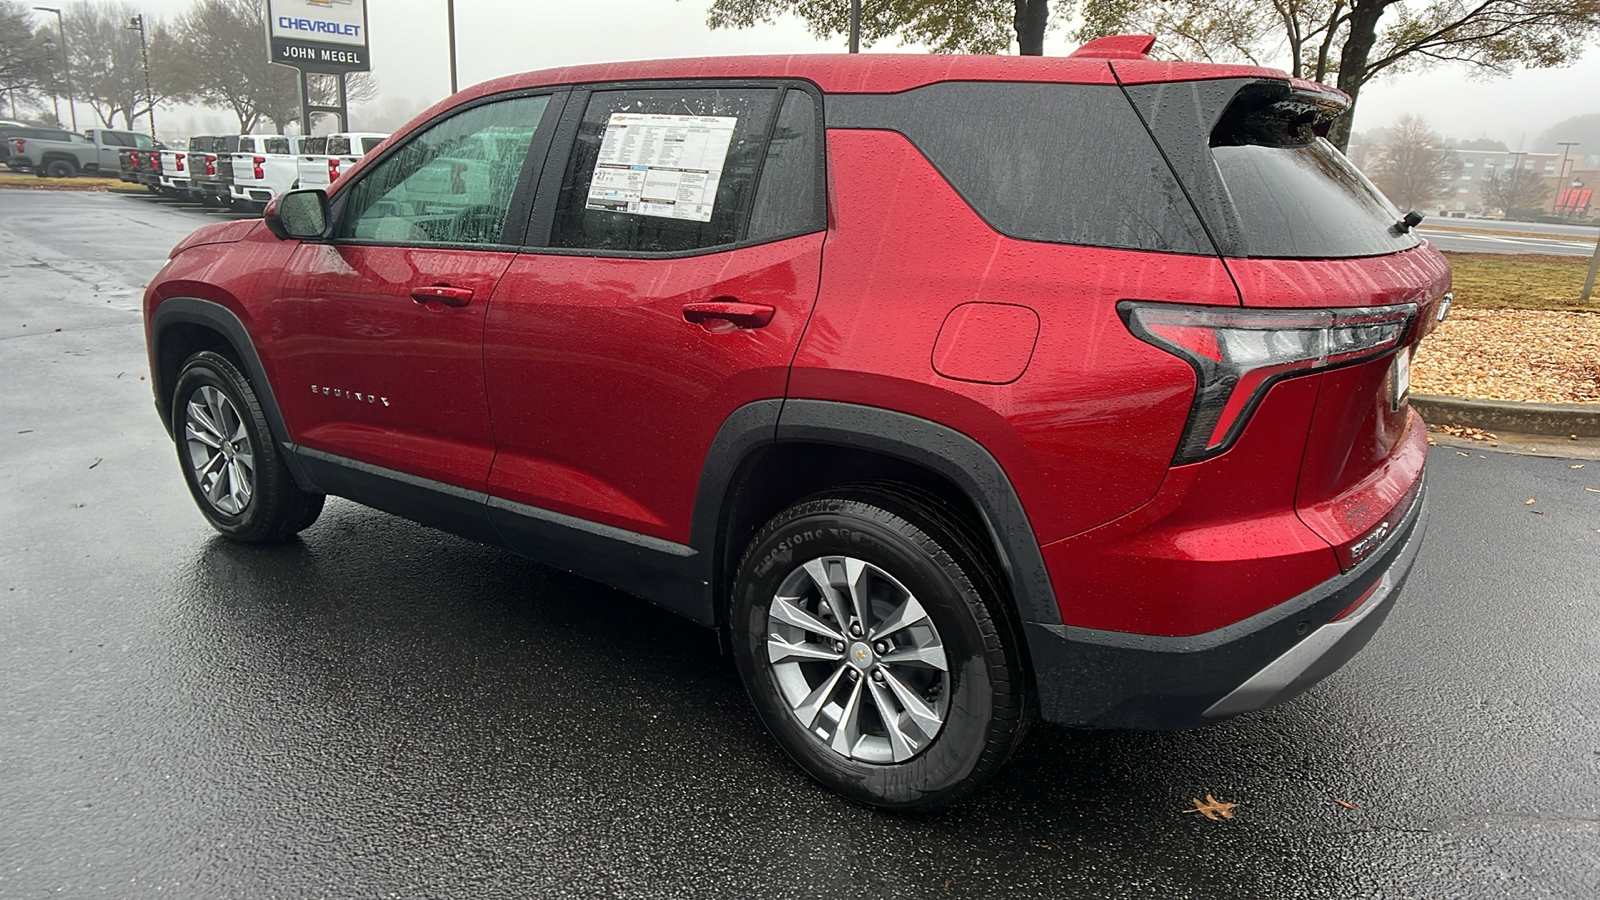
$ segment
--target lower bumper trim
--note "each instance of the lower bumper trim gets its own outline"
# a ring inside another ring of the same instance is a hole
[[[1413,504],[1386,542],[1350,571],[1252,617],[1214,632],[1185,637],[1148,636],[1035,623],[1024,623],[1043,719],[1063,725],[1147,729],[1197,728],[1230,716],[1286,702],[1338,669],[1366,644],[1393,606],[1414,563],[1428,522],[1425,489],[1419,489]],[[1365,601],[1336,622],[1337,617],[1370,592]]]

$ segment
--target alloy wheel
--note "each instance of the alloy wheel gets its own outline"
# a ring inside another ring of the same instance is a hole
[[[228,396],[215,386],[203,384],[190,397],[185,411],[184,438],[196,483],[209,503],[219,512],[235,516],[242,514],[251,501],[255,486],[255,456],[243,419]]]
[[[799,565],[782,582],[768,610],[767,654],[779,691],[802,726],[838,755],[861,762],[884,764],[906,762],[927,747],[939,733],[947,716],[950,687],[949,665],[938,630],[915,595],[884,569],[851,556],[822,556]]]

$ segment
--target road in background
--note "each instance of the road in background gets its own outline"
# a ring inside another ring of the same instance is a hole
[[[1087,732],[1040,726],[1004,773],[967,805],[925,818],[874,813],[815,787],[765,736],[714,636],[636,598],[337,499],[301,540],[269,548],[238,546],[211,533],[194,508],[152,406],[137,304],[139,288],[201,216],[127,197],[0,191],[0,383],[0,732],[0,896],[233,897],[788,897],[1471,898],[1600,896],[1600,651],[1600,492],[1597,464],[1438,447],[1429,455],[1430,526],[1412,579],[1372,644],[1334,677],[1291,704],[1190,733]],[[1207,794],[1239,805],[1230,821],[1184,812]]]
[[[1590,257],[1597,248],[1593,239],[1587,242],[1549,238],[1532,238],[1493,234],[1473,234],[1432,229],[1423,224],[1416,232],[1443,251],[1473,253],[1524,254],[1542,254]],[[1521,223],[1496,223],[1504,227],[1521,229]]]

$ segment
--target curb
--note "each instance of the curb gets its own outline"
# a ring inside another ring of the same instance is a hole
[[[1498,432],[1559,437],[1600,437],[1600,404],[1578,403],[1553,404],[1458,398],[1432,395],[1411,395],[1410,402],[1428,423],[1456,425]]]

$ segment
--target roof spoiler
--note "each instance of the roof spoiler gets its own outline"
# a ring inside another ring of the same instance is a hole
[[[1111,35],[1094,39],[1084,44],[1070,54],[1068,58],[1111,59],[1148,59],[1148,52],[1157,40],[1154,35]]]

